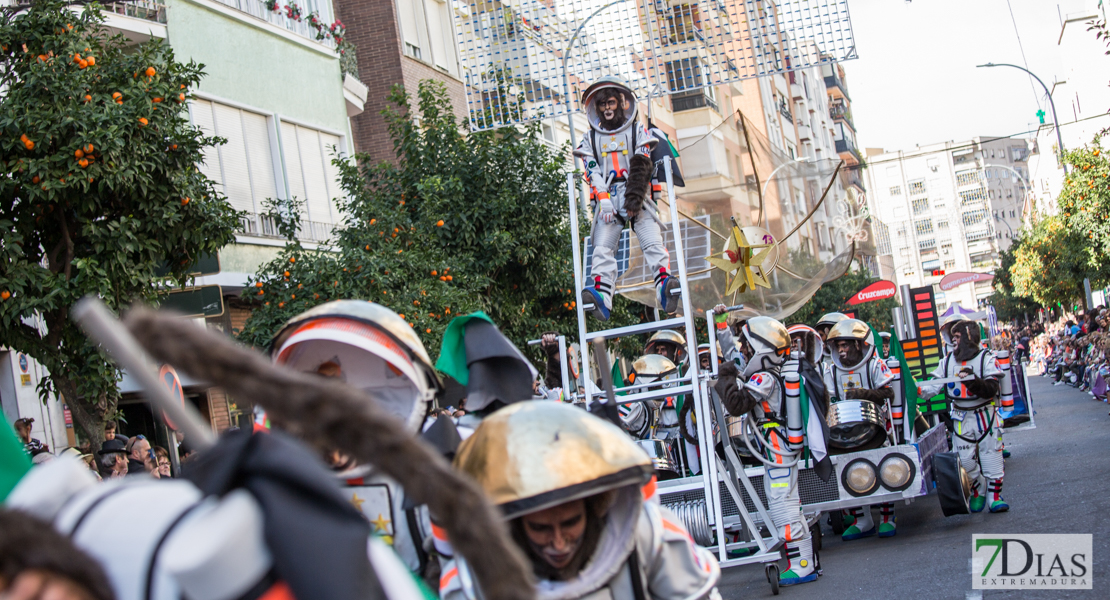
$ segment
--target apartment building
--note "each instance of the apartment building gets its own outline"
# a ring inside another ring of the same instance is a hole
[[[946,273],[965,271],[991,273],[998,266],[999,252],[1008,248],[1020,227],[1022,206],[1028,189],[1029,142],[1021,139],[977,137],[967,141],[921,146],[911,151],[886,152],[879,150],[869,152],[867,174],[870,210],[883,234],[878,241],[879,253],[891,256],[896,283],[914,286],[936,285]],[[936,291],[936,300],[942,311],[955,302],[966,308],[977,308],[992,292],[990,281],[964,285],[948,291]]]

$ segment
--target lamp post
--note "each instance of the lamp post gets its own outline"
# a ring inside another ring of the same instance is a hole
[[[1002,63],[997,64],[993,63],[988,63],[981,65],[977,65],[977,68],[992,67],[1010,67],[1018,69],[1025,72],[1035,79],[1042,87],[1045,91],[1049,101],[1052,112],[1054,126],[1056,130],[1056,135],[1058,139],[1058,143],[1060,162],[1066,175],[1067,167],[1063,160],[1064,147],[1063,143],[1056,111],[1052,95],[1048,88],[1040,78],[1026,68],[1017,65]]]
[[[567,72],[567,64],[569,59],[569,55],[574,45],[583,29],[589,21],[602,12],[615,5],[625,2],[625,0],[614,0],[591,13],[577,28],[569,41],[562,58],[562,73],[564,92],[564,101],[568,104],[567,120],[572,151],[572,160],[576,170],[578,166],[578,157],[573,154],[577,144],[575,129],[573,118],[574,113],[570,108],[572,100],[570,94],[569,80]],[[585,203],[581,203],[583,212],[585,215]]]

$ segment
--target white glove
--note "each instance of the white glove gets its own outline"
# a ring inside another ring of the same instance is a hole
[[[607,194],[599,200],[597,207],[598,217],[604,223],[609,224],[613,222],[615,215],[615,211],[609,196]]]

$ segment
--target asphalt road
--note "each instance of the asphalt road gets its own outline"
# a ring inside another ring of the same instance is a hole
[[[916,500],[912,505],[897,505],[898,535],[893,538],[867,538],[845,543],[824,524],[823,575],[815,582],[782,589],[780,599],[797,600],[816,598],[927,600],[931,599],[1014,598],[1110,598],[1110,569],[1103,568],[1110,553],[1110,496],[1107,492],[1107,465],[1110,461],[1110,418],[1107,405],[1067,385],[1053,386],[1049,379],[1036,376],[1028,380],[1036,411],[1036,429],[1006,434],[1004,440],[1012,455],[1007,461],[1003,495],[1012,509],[1006,513],[943,517],[935,493]],[[1093,533],[1092,590],[1051,590],[1039,591],[973,590],[970,569],[972,533]],[[719,589],[724,599],[772,598],[762,566],[752,565],[724,569]]]

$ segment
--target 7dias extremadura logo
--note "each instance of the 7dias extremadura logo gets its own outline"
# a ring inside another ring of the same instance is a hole
[[[1092,534],[972,534],[972,589],[1092,589]]]

